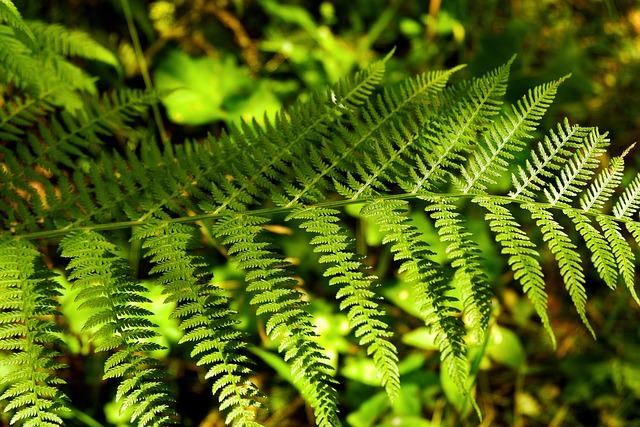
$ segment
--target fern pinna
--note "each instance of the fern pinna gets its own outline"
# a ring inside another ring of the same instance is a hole
[[[76,70],[61,65],[65,55],[79,55],[110,63],[111,57],[91,47],[83,36],[56,26],[24,22],[10,2],[1,2],[0,36],[14,44],[0,44],[0,62],[8,66],[0,76],[17,94],[0,108],[0,184],[2,233],[0,240],[0,364],[11,373],[3,377],[0,399],[14,424],[60,426],[71,413],[65,381],[65,336],[70,334],[60,307],[60,292],[72,292],[88,318],[83,328],[92,332],[92,352],[104,355],[104,379],[118,380],[116,396],[137,426],[180,424],[171,375],[161,355],[156,324],[151,319],[145,281],[159,285],[192,357],[202,367],[229,425],[259,426],[269,405],[256,377],[252,346],[261,345],[243,330],[237,299],[248,294],[251,313],[263,323],[267,337],[290,368],[292,381],[312,408],[318,426],[341,424],[339,382],[318,337],[308,303],[317,296],[301,286],[296,264],[286,257],[272,231],[276,217],[294,233],[304,234],[316,252],[330,288],[324,291],[337,299],[348,319],[355,343],[374,363],[380,383],[392,401],[402,388],[396,332],[379,281],[353,238],[343,207],[358,204],[359,216],[378,226],[402,281],[409,283],[423,321],[431,328],[441,354],[442,368],[470,401],[468,341],[484,342],[491,324],[493,287],[474,230],[469,224],[470,214],[481,212],[492,237],[555,344],[547,309],[548,301],[543,251],[556,259],[560,276],[579,317],[593,334],[585,308],[589,295],[583,257],[587,255],[604,283],[613,290],[622,280],[636,301],[634,245],[640,240],[640,174],[623,186],[625,153],[606,161],[607,134],[564,121],[535,144],[538,125],[566,77],[531,89],[512,107],[502,105],[512,59],[487,75],[452,85],[448,79],[461,68],[425,73],[394,87],[383,87],[385,59],[267,120],[236,125],[219,137],[160,144],[148,130],[134,123],[159,96],[149,92],[126,91],[98,96],[96,91],[70,84]],[[231,289],[219,286],[212,277],[215,251],[245,273],[242,286]],[[440,259],[412,214],[420,208],[431,221],[447,255]],[[45,69],[46,79],[34,74],[34,67],[49,61],[59,65]],[[42,49],[55,46],[47,59]]]

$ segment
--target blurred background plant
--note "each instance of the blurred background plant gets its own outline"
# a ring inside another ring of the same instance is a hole
[[[476,76],[501,64],[517,52],[507,99],[514,102],[531,86],[571,73],[548,116],[549,121],[568,116],[572,121],[609,130],[616,156],[640,138],[640,5],[634,0],[460,0],[456,1],[382,0],[325,1],[295,0],[53,0],[46,2],[14,1],[26,19],[54,22],[85,31],[117,55],[119,67],[77,59],[77,65],[98,78],[97,87],[105,91],[124,86],[143,87],[146,70],[139,60],[141,53],[154,86],[167,91],[160,120],[173,142],[217,133],[241,119],[262,121],[286,105],[395,50],[388,67],[391,83],[418,72],[468,63],[461,76]],[[640,344],[639,311],[623,293],[600,293],[594,283],[587,309],[599,339],[595,343],[573,313],[564,311],[567,301],[553,293],[561,281],[549,281],[550,309],[560,346],[553,352],[529,302],[514,288],[502,260],[488,242],[479,242],[491,271],[496,294],[494,316],[488,341],[472,347],[475,395],[485,415],[484,425],[502,426],[551,425],[640,426]],[[474,413],[440,370],[431,332],[420,323],[406,285],[395,270],[378,230],[359,217],[356,208],[348,211],[359,249],[384,284],[381,290],[392,304],[386,307],[402,340],[400,369],[404,383],[399,398],[393,405],[373,387],[378,386],[371,362],[353,346],[345,320],[328,290],[307,235],[292,235],[288,228],[279,229],[286,255],[300,267],[303,290],[315,294],[311,307],[321,341],[343,385],[343,418],[352,427],[387,426],[449,426],[478,425]],[[241,326],[256,338],[257,382],[270,397],[270,412],[264,416],[265,426],[310,426],[309,411],[291,383],[288,371],[252,314],[245,298],[235,301],[244,321]],[[118,416],[112,386],[102,382],[84,335],[74,324],[70,290],[63,296],[63,311],[71,316],[72,350],[68,382],[75,402],[83,402],[74,425],[124,425],[127,418]],[[217,426],[223,424],[201,370],[173,345],[179,337],[175,324],[160,320],[163,341],[170,349],[164,356],[176,378],[176,393],[186,426]],[[206,242],[217,265],[215,279],[222,287],[237,288],[244,277],[211,242]],[[419,208],[414,215],[426,236],[435,233],[432,224]],[[160,292],[149,282],[149,298],[157,301]],[[480,216],[475,227],[479,235],[487,232]]]

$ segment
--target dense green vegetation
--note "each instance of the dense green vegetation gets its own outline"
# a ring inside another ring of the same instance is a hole
[[[328,426],[589,425],[640,425],[640,339],[635,268],[640,238],[638,156],[633,143],[639,139],[640,9],[634,2],[441,1],[332,1],[220,0],[31,2],[0,0],[0,220],[0,401],[2,425],[200,425]]]

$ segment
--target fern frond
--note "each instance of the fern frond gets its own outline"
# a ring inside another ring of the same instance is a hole
[[[538,86],[531,90],[508,111],[494,121],[492,125],[483,136],[484,143],[476,152],[462,172],[462,179],[458,181],[458,186],[464,193],[468,193],[472,190],[485,191],[487,185],[495,184],[495,178],[500,176],[504,172],[515,154],[524,148],[526,139],[532,138],[531,132],[535,130],[539,122],[555,97],[558,87],[568,76],[559,80]]]
[[[244,133],[233,127],[229,135],[216,142],[212,150],[228,154],[213,161],[219,166],[224,166],[224,172],[216,171],[215,177],[207,187],[213,197],[213,202],[201,202],[200,207],[205,212],[216,214],[230,209],[241,212],[247,206],[256,203],[259,196],[270,194],[275,199],[282,191],[284,176],[293,173],[297,161],[307,156],[306,151],[309,143],[316,143],[331,133],[330,129],[341,116],[358,107],[369,97],[382,78],[385,69],[384,61],[377,61],[362,72],[357,73],[355,77],[342,79],[327,93],[317,94],[306,104],[294,106],[288,111],[277,114],[274,123],[266,119],[264,128],[254,122],[252,127],[243,122]],[[226,146],[236,147],[230,150]],[[235,179],[229,180],[229,175]]]
[[[592,263],[599,275],[610,289],[615,289],[618,277],[618,270],[616,262],[610,246],[600,230],[596,229],[591,223],[590,219],[583,213],[574,209],[566,209],[562,211],[572,220],[575,225],[576,230],[580,233],[592,255],[591,256]]]
[[[180,319],[180,327],[185,334],[178,343],[191,342],[196,344],[190,355],[198,358],[198,365],[204,365],[209,368],[205,378],[214,378],[213,393],[219,396],[221,410],[229,410],[226,420],[226,424],[242,427],[252,427],[261,425],[255,421],[255,410],[263,406],[258,399],[263,397],[256,386],[247,378],[250,373],[251,360],[240,353],[246,346],[243,334],[233,327],[240,322],[233,317],[237,314],[229,308],[230,298],[225,296],[222,291],[210,283],[211,277],[205,270],[206,264],[204,260],[187,252],[194,247],[194,230],[192,226],[159,222],[147,224],[135,231],[133,238],[142,240],[153,265],[150,274],[160,273],[159,281],[164,287],[163,293],[166,297],[165,303],[175,302],[179,305],[173,315]]]
[[[577,251],[577,248],[571,241],[551,212],[546,210],[535,204],[524,204],[523,208],[531,212],[531,215],[542,232],[543,238],[557,262],[566,288],[581,319],[591,334],[595,336],[595,333],[591,327],[586,315],[586,301],[587,297],[586,293],[585,284],[586,280],[581,262],[581,258]]]
[[[0,384],[9,386],[0,397],[0,401],[9,401],[4,409],[6,412],[15,411],[10,421],[12,425],[21,421],[23,425],[53,427],[63,426],[63,421],[59,414],[69,410],[64,406],[68,398],[57,388],[66,382],[55,375],[55,371],[67,366],[55,360],[60,354],[53,346],[61,346],[63,342],[54,334],[62,331],[50,317],[60,314],[56,309],[60,286],[52,279],[52,275],[46,268],[41,259],[41,255],[33,245],[23,240],[6,238],[0,240],[0,350],[11,352],[0,364],[13,366],[11,372],[0,379]]]
[[[23,19],[20,13],[11,0],[0,0],[0,23],[3,22],[13,29],[18,31],[22,34],[32,46],[35,44],[35,37]]]
[[[0,215],[5,229],[13,229],[16,233],[54,227],[41,219],[54,217],[59,220],[70,217],[75,219],[75,225],[88,222],[97,210],[94,203],[94,192],[104,196],[102,200],[104,205],[112,208],[113,195],[89,187],[92,183],[99,187],[101,182],[117,184],[118,176],[100,174],[101,165],[90,169],[88,178],[80,169],[75,171],[73,186],[69,181],[66,168],[76,169],[78,160],[96,156],[104,142],[104,136],[128,131],[127,122],[144,113],[147,105],[158,100],[155,93],[143,91],[128,91],[112,94],[89,102],[83,118],[76,118],[63,111],[58,119],[55,115],[49,118],[49,126],[38,121],[37,130],[28,133],[25,143],[19,144],[14,152],[11,146],[0,146],[0,152],[7,160],[2,172],[5,185],[0,188],[0,194],[11,202],[0,206]],[[53,176],[62,184],[56,190],[51,183]],[[104,222],[114,218],[97,216]]]
[[[212,227],[213,235],[223,239],[222,244],[229,245],[228,254],[234,256],[240,268],[247,272],[246,279],[249,284],[247,291],[253,294],[251,304],[257,306],[256,315],[268,315],[266,326],[267,335],[278,344],[278,351],[284,354],[284,359],[290,363],[292,376],[313,409],[318,427],[331,427],[341,425],[337,416],[337,405],[336,392],[333,386],[334,381],[327,372],[329,368],[327,359],[317,341],[311,317],[303,308],[307,303],[302,300],[302,295],[292,287],[297,283],[287,272],[288,263],[272,251],[268,242],[262,240],[263,225],[268,219],[255,216],[243,215],[225,217]]]
[[[299,227],[317,235],[311,241],[315,252],[323,253],[319,262],[333,265],[325,271],[325,276],[331,277],[329,284],[341,286],[335,297],[341,301],[340,310],[348,310],[349,325],[355,330],[355,336],[360,338],[360,345],[367,345],[367,354],[372,355],[377,372],[391,401],[397,398],[400,388],[397,349],[388,339],[393,335],[388,326],[380,317],[385,314],[377,302],[379,298],[372,290],[375,277],[364,273],[364,266],[354,253],[352,240],[337,223],[339,211],[312,207],[294,211],[287,219],[303,220]]]
[[[480,249],[478,245],[473,239],[472,233],[468,231],[462,218],[455,205],[449,200],[445,198],[425,198],[430,204],[426,209],[435,221],[435,226],[440,237],[440,241],[447,244],[446,251],[448,257],[451,261],[451,265],[455,270],[454,280],[461,291],[464,312],[475,336],[477,342],[483,342],[485,333],[491,316],[491,297],[493,293],[484,268]]]
[[[402,139],[411,141],[415,138],[408,135],[403,124],[403,120],[417,101],[428,99],[443,89],[451,74],[460,68],[456,68],[445,72],[431,72],[410,80],[399,89],[401,97],[387,90],[373,102],[369,102],[361,111],[361,120],[351,115],[347,124],[336,122],[333,129],[335,136],[326,142],[321,149],[310,147],[308,156],[311,161],[302,165],[297,165],[294,169],[296,185],[287,185],[284,207],[292,207],[300,203],[314,203],[321,199],[322,191],[338,182],[347,187],[350,180],[345,174],[354,170],[359,156],[370,151],[377,144],[371,143],[380,137],[380,133],[390,130]],[[375,180],[376,175],[366,174],[363,180],[371,185]]]
[[[640,245],[640,223],[637,222],[627,221],[626,220],[625,225],[627,229],[637,244]]]
[[[534,243],[516,220],[511,212],[505,206],[508,202],[484,196],[477,196],[473,201],[488,210],[485,218],[489,223],[490,228],[496,235],[495,239],[502,247],[502,253],[509,256],[508,263],[514,272],[514,277],[522,286],[523,290],[532,303],[546,331],[550,337],[554,348],[557,346],[556,338],[550,323],[547,311],[547,296],[543,271],[538,259],[539,253],[536,249],[537,245]]]
[[[621,194],[613,208],[613,213],[616,218],[621,219],[625,218],[632,219],[640,207],[640,174],[637,174],[628,186],[626,186],[622,194]]]
[[[531,151],[531,160],[527,159],[524,167],[517,165],[518,175],[512,174],[512,179],[514,190],[509,195],[513,198],[519,198],[533,201],[539,194],[542,188],[547,185],[545,179],[552,178],[567,160],[573,151],[581,146],[584,138],[590,129],[575,125],[571,126],[566,118],[563,124],[558,124],[557,133],[551,130],[549,136],[545,136],[544,141],[539,143],[537,149]]]
[[[600,134],[597,129],[592,129],[579,149],[572,156],[561,171],[556,175],[555,184],[551,183],[544,190],[544,194],[552,206],[560,202],[567,203],[571,203],[574,198],[589,181],[594,173],[594,169],[599,166],[599,158],[605,151],[604,147],[608,146],[608,140],[606,134]]]
[[[37,97],[43,88],[42,80],[39,74],[40,70],[31,50],[26,46],[20,42],[12,28],[8,26],[0,24],[0,64],[4,65],[0,73],[0,78],[4,79],[6,83],[14,82],[17,86],[30,92]]]
[[[585,212],[594,211],[600,212],[605,208],[605,203],[611,199],[611,197],[622,181],[624,168],[624,161],[621,156],[612,159],[608,167],[603,170],[587,189],[580,201],[580,205]]]
[[[604,232],[604,235],[610,246],[620,273],[626,285],[635,301],[640,304],[635,288],[635,257],[629,244],[623,235],[617,221],[608,216],[602,215],[597,215],[596,219]]]
[[[411,224],[407,215],[407,202],[402,200],[378,199],[365,204],[360,214],[375,221],[385,235],[383,242],[392,244],[390,249],[396,260],[402,263],[397,272],[405,274],[405,279],[413,285],[414,299],[419,305],[421,314],[427,325],[431,326],[436,336],[436,342],[440,350],[440,357],[444,368],[456,386],[472,403],[479,414],[479,409],[467,390],[468,365],[466,355],[465,340],[466,332],[463,323],[458,316],[458,310],[450,304],[455,300],[448,294],[452,288],[448,278],[437,264],[430,259],[433,254],[415,226]]]
[[[71,30],[61,25],[41,22],[37,21],[27,21],[27,25],[34,35],[37,42],[44,49],[65,56],[75,56],[100,61],[118,68],[119,63],[115,55],[109,50],[97,42],[86,33],[79,30]]]
[[[512,57],[506,64],[489,73],[485,76],[474,80],[459,98],[450,97],[457,101],[447,110],[431,119],[419,116],[421,121],[425,122],[426,130],[421,136],[424,140],[422,145],[428,149],[422,149],[422,156],[417,156],[419,173],[413,169],[408,170],[412,178],[409,182],[411,187],[405,185],[405,191],[416,193],[422,189],[431,189],[435,183],[444,180],[444,176],[453,169],[459,169],[464,159],[464,155],[472,147],[476,137],[476,133],[485,130],[492,116],[498,113],[501,103],[500,98],[506,91],[510,67],[515,57]],[[441,94],[447,100],[453,92],[458,93],[454,88]],[[418,110],[422,115],[434,113],[423,108]]]
[[[118,248],[98,233],[91,231],[78,231],[70,234],[61,241],[62,257],[70,258],[69,265],[72,289],[80,291],[76,298],[82,302],[81,309],[91,307],[93,299],[102,299],[104,303],[95,308],[83,328],[95,330],[92,339],[96,344],[96,352],[119,349],[105,361],[104,379],[125,377],[117,388],[116,401],[121,402],[121,412],[130,407],[134,410],[130,420],[142,427],[149,425],[156,427],[177,424],[176,413],[170,406],[173,400],[169,393],[166,373],[161,366],[161,362],[149,356],[149,352],[162,348],[149,340],[158,336],[154,325],[147,317],[152,313],[137,304],[150,301],[142,295],[145,289],[142,285],[133,281],[124,260],[117,256]]]
[[[51,108],[44,100],[27,97],[23,99],[17,96],[12,98],[11,102],[8,102],[0,108],[0,138],[6,141],[19,142],[23,140],[23,136],[28,128],[35,124],[37,120],[52,110]]]

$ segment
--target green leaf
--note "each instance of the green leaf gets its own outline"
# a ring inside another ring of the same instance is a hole
[[[245,68],[237,66],[233,57],[228,57],[221,59],[206,57],[193,58],[181,51],[173,49],[168,52],[160,60],[155,70],[154,76],[156,87],[161,90],[172,91],[161,100],[166,107],[169,118],[175,123],[190,125],[201,125],[219,120],[236,121],[241,118],[248,120],[255,116],[260,119],[264,112],[273,117],[273,113],[281,107],[280,102],[269,88],[264,80],[257,82],[251,78]]]
[[[512,330],[497,325],[492,327],[486,349],[486,353],[492,360],[510,367],[514,369],[518,369],[524,366],[526,359],[526,355],[520,339]]]
[[[437,335],[431,328],[425,327],[420,327],[402,335],[402,342],[409,345],[425,350],[436,350],[439,348],[436,342]]]

